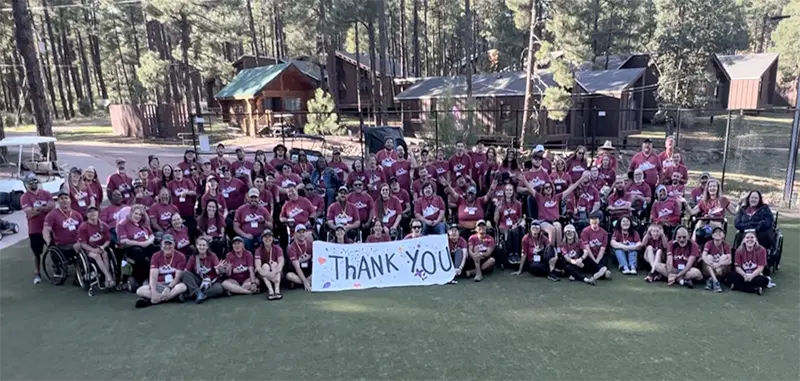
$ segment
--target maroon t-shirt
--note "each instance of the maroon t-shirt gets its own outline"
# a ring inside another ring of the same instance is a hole
[[[650,234],[645,235],[645,239],[647,239],[647,246],[651,246],[654,252],[661,250],[665,252],[669,244],[667,241],[666,237],[662,234],[658,239],[654,239]]]
[[[461,156],[455,155],[450,158],[448,164],[449,171],[452,173],[451,181],[454,182],[456,178],[460,175],[471,175],[472,167],[472,163],[471,159],[469,155],[465,153]]]
[[[82,216],[76,211],[70,209],[69,211],[63,211],[57,207],[56,207],[47,214],[44,221],[44,226],[49,226],[52,231],[55,244],[60,245],[70,245],[78,242],[78,229],[83,220]]]
[[[217,191],[213,196],[210,192],[206,192],[201,198],[201,206],[202,210],[205,210],[207,204],[210,199],[216,201],[219,211],[223,211],[227,208],[227,204],[225,199],[221,191]]]
[[[596,231],[590,226],[585,228],[580,235],[580,238],[583,245],[588,245],[593,255],[598,255],[601,247],[608,247],[608,233],[602,228],[598,228]]]
[[[212,170],[217,171],[220,167],[225,166],[229,168],[231,167],[231,162],[223,157],[221,157],[217,156],[210,159]]]
[[[190,255],[191,253],[190,249],[191,243],[188,228],[185,226],[177,231],[174,227],[167,230],[166,234],[172,235],[175,241],[175,249],[181,252],[186,255]]]
[[[235,210],[239,207],[244,204],[246,193],[248,190],[244,182],[235,178],[227,179],[221,178],[219,181],[219,189],[222,191],[223,197],[226,201],[227,206],[229,210]]]
[[[446,207],[442,198],[436,195],[434,195],[429,198],[424,197],[418,198],[414,204],[414,214],[421,214],[423,218],[432,220],[437,218],[440,211],[445,211]]]
[[[337,176],[339,178],[340,182],[344,182],[345,175],[350,172],[350,168],[343,162],[330,162],[328,165],[333,171]]]
[[[630,232],[625,233],[616,228],[612,234],[612,239],[617,242],[626,245],[638,244],[641,240],[638,232],[632,229],[632,233]]]
[[[99,220],[97,224],[92,224],[87,221],[87,222],[82,223],[78,229],[78,242],[88,245],[93,248],[97,248],[106,242],[110,241],[110,229],[107,224]]]
[[[202,279],[209,278],[213,283],[219,276],[216,271],[216,268],[219,264],[219,259],[214,253],[208,252],[203,259],[198,254],[187,259],[185,270],[199,276]]]
[[[152,206],[148,211],[149,216],[161,229],[166,230],[170,228],[172,216],[179,213],[178,207],[172,204],[167,204],[157,203]]]
[[[310,194],[306,197],[315,209],[315,213],[321,211],[328,212],[325,208],[325,199],[321,196],[318,194]]]
[[[719,261],[722,255],[730,255],[732,251],[729,244],[723,240],[719,246],[716,245],[713,239],[706,242],[703,251],[708,252],[708,255],[712,256],[715,262]]]
[[[638,152],[632,159],[630,163],[629,170],[632,171],[639,169],[643,171],[645,175],[645,181],[652,189],[658,182],[658,178],[661,171],[661,162],[656,154],[651,152],[650,156],[640,152]]]
[[[217,213],[215,217],[208,219],[204,217],[198,218],[198,229],[201,235],[207,235],[213,237],[218,237],[224,234],[226,226],[225,219],[221,214]]]
[[[255,251],[254,260],[261,260],[262,264],[267,263],[278,262],[279,259],[283,257],[283,251],[279,245],[275,244],[270,245],[271,249],[271,253],[267,253],[266,249],[267,245],[265,244],[260,247]]]
[[[401,201],[397,197],[392,196],[387,200],[383,200],[383,213],[382,215],[378,209],[378,202],[375,202],[373,207],[376,218],[381,219],[384,226],[390,227],[394,226],[396,219],[401,216],[404,209]]]
[[[230,278],[241,284],[245,281],[250,278],[249,268],[254,267],[254,256],[247,250],[243,249],[240,256],[233,251],[229,252],[226,256],[226,260],[230,268]]]
[[[538,190],[543,185],[551,180],[549,175],[546,170],[542,166],[538,169],[534,169],[528,170],[523,172],[524,177],[533,188]]]
[[[677,199],[685,195],[685,187],[684,185],[679,183],[680,184],[675,185],[671,184],[666,185],[666,189],[668,193],[668,197]]]
[[[372,198],[368,193],[364,192],[354,192],[349,194],[346,201],[354,206],[358,212],[358,215],[361,222],[364,223],[368,222],[371,210],[372,210],[374,202]]]
[[[278,175],[275,179],[275,184],[281,188],[287,188],[291,186],[296,186],[303,184],[302,179],[296,174],[293,173],[288,175]]]
[[[378,197],[381,185],[386,182],[385,172],[379,168],[372,170],[367,170],[365,173],[366,179],[365,184],[367,184],[370,193],[374,198]]]
[[[292,168],[293,172],[301,177],[310,176],[314,169],[312,164],[308,162],[303,162],[305,163],[296,163]]]
[[[486,154],[478,152],[469,152],[468,155],[470,156],[472,167],[470,175],[473,179],[477,179],[482,174],[481,169],[486,161]]]
[[[540,263],[544,260],[541,255],[543,251],[550,243],[546,235],[540,233],[538,237],[534,237],[529,233],[522,238],[522,252],[526,257],[527,263]]]
[[[495,239],[488,234],[484,234],[483,237],[479,237],[478,234],[473,234],[468,241],[468,245],[474,248],[475,251],[483,253],[495,247]]]
[[[583,250],[580,239],[572,243],[563,242],[560,247],[562,255],[566,258],[571,259],[577,259],[583,256]]]
[[[466,199],[462,197],[460,198],[457,210],[458,220],[460,222],[476,222],[481,219],[484,219],[485,215],[485,203],[482,198],[478,198],[470,205],[468,205]]]
[[[619,195],[614,191],[609,195],[608,200],[608,205],[611,207],[618,208],[622,207],[627,203],[632,203],[632,195],[627,192],[623,192],[623,194]],[[630,211],[625,209],[617,209],[608,211],[613,216],[622,216],[630,214]]]
[[[726,197],[722,196],[714,200],[703,200],[699,203],[701,215],[701,217],[709,217],[720,218],[724,217],[728,206],[730,202]]]
[[[92,190],[92,194],[95,196],[96,204],[98,207],[103,203],[104,199],[104,195],[102,185],[96,180],[94,180],[90,182],[87,182],[87,186]]]
[[[194,181],[188,178],[183,178],[181,181],[173,180],[168,183],[167,188],[170,190],[172,201],[178,208],[180,215],[184,217],[189,217],[194,215],[194,208],[196,201],[196,196],[188,196],[182,197],[178,195],[185,191],[195,191],[197,187]]]
[[[143,196],[138,196],[134,197],[134,201],[133,204],[136,205],[143,205],[147,208],[149,209],[154,203],[155,205],[155,200],[150,196],[146,194],[141,195]]]
[[[248,178],[253,167],[253,162],[246,159],[241,161],[237,159],[232,162],[230,166],[230,171],[232,175],[238,178]]]
[[[428,171],[430,175],[438,179],[440,177],[445,175],[448,171],[450,167],[449,162],[444,160],[443,160],[433,162],[428,168]]]
[[[448,246],[451,253],[455,251],[457,249],[461,249],[465,251],[466,251],[468,247],[467,242],[464,238],[459,236],[455,241],[451,239],[448,236]]]
[[[410,162],[406,160],[396,161],[387,171],[389,177],[396,177],[401,188],[405,190],[410,190],[411,182],[411,166]]]
[[[552,181],[555,188],[555,193],[559,193],[559,194],[563,192],[572,184],[572,180],[570,175],[566,172],[561,173],[553,172],[550,176]]]
[[[375,237],[377,236],[371,234],[367,237],[366,242],[369,243],[389,242],[392,239],[386,234],[381,234],[381,236],[379,237]]]
[[[187,265],[186,257],[181,252],[173,251],[171,255],[167,256],[163,251],[157,251],[152,257],[150,261],[150,269],[158,269],[158,278],[157,282],[161,284],[168,283],[177,276],[177,271],[183,271]]]
[[[265,208],[258,206],[254,207],[248,204],[246,204],[239,207],[236,211],[234,217],[234,221],[239,223],[241,230],[256,237],[260,235],[266,228],[267,222],[271,221],[272,215]]]
[[[122,209],[126,207],[125,205],[116,205],[110,204],[100,210],[99,219],[107,224],[109,227],[114,228],[117,226],[119,213]]]
[[[43,207],[53,200],[52,196],[49,192],[39,188],[36,192],[26,191],[21,198],[20,202],[22,209],[29,208]],[[27,217],[28,231],[29,234],[41,234],[43,229],[46,213],[39,213],[38,215],[31,217]]]
[[[293,165],[295,164],[289,159],[281,159],[276,157],[271,160],[268,164],[275,170],[276,170],[284,165],[294,166]]]
[[[94,197],[92,190],[87,186],[83,189],[70,185],[69,186],[69,191],[71,202],[71,209],[72,209],[78,212],[83,216],[87,215],[86,214],[86,209],[90,206],[92,197]]]
[[[608,186],[612,186],[616,180],[616,174],[614,168],[610,167],[606,168],[600,167],[598,170],[598,176],[603,180],[604,184]]]
[[[599,192],[593,187],[589,186],[584,188],[583,191],[576,196],[577,203],[576,207],[577,207],[578,212],[585,212],[589,213],[592,209],[595,203],[600,200]]]
[[[596,166],[601,167],[604,156],[609,158],[609,168],[612,172],[616,170],[617,166],[617,159],[615,154],[605,153],[607,152],[600,151],[592,163]]]
[[[668,251],[668,255],[671,255],[673,260],[673,266],[679,270],[677,271],[682,271],[691,257],[695,257],[696,260],[700,253],[699,246],[694,241],[688,241],[686,246],[680,246],[676,241],[672,241]]]
[[[499,212],[499,229],[503,231],[510,229],[518,223],[522,217],[522,205],[520,201],[507,202],[503,201],[496,207]]]
[[[152,232],[149,226],[145,226],[142,220],[138,225],[133,223],[129,219],[120,224],[117,228],[117,234],[120,241],[124,239],[128,239],[133,241],[142,242],[147,241],[152,234]]]
[[[680,183],[686,183],[688,179],[688,171],[685,165],[680,164],[676,166],[674,165],[669,167],[665,167],[662,173],[661,180],[665,182],[670,181],[674,173],[680,173],[681,177],[680,179]]]
[[[308,268],[312,265],[311,261],[313,253],[313,244],[310,239],[306,239],[303,243],[298,242],[300,241],[295,240],[288,246],[287,251],[287,256],[289,261],[293,261],[297,260],[300,264],[301,268]]]
[[[385,168],[390,168],[398,158],[398,154],[394,149],[390,150],[384,148],[379,151],[376,155],[376,160],[378,164]]]
[[[587,170],[587,166],[585,160],[579,159],[575,157],[572,157],[566,161],[566,168],[572,181],[573,182],[578,181],[581,177],[584,171]]]
[[[691,191],[690,196],[693,199],[698,203],[702,200],[704,192],[704,187],[700,186],[698,186]]]
[[[562,198],[561,194],[552,195],[548,197],[541,193],[537,193],[535,198],[538,206],[538,219],[550,222],[558,221],[560,214],[560,203]]]
[[[295,225],[302,224],[306,224],[309,220],[316,210],[315,208],[307,198],[303,197],[299,197],[295,200],[287,200],[284,204],[281,211],[280,216],[286,218],[294,218]]]
[[[347,183],[352,186],[353,183],[357,180],[361,181],[364,184],[369,184],[367,172],[365,171],[354,171],[349,174],[347,178]]]
[[[767,256],[766,249],[757,245],[752,251],[748,251],[744,246],[736,250],[735,257],[735,264],[737,267],[741,267],[744,272],[749,274],[755,271],[758,266],[767,266]]]
[[[345,208],[338,201],[333,203],[328,207],[326,217],[327,221],[333,220],[335,225],[345,225],[350,224],[359,219],[359,213],[355,206],[349,202],[345,201]]]
[[[639,196],[645,198],[652,198],[652,190],[650,186],[649,186],[647,182],[642,182],[641,184],[637,184],[633,182],[625,188],[626,192],[632,195]],[[641,208],[641,201],[636,201],[633,206],[635,208]]]
[[[402,189],[401,189],[397,192],[392,191],[392,195],[400,200],[402,204],[404,211],[410,204],[410,198],[409,194],[406,190]]]
[[[666,225],[671,226],[677,225],[680,221],[681,217],[681,206],[677,199],[669,198],[664,201],[655,201],[652,206],[651,213],[651,218],[653,222],[655,222]]]

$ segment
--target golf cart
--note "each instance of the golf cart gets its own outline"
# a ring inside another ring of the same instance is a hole
[[[22,195],[26,190],[23,179],[30,174],[34,174],[39,179],[41,188],[53,194],[59,191],[64,181],[61,171],[57,164],[48,157],[42,158],[39,154],[39,144],[46,143],[53,143],[58,140],[53,137],[27,136],[5,138],[0,141],[0,147],[8,147],[10,157],[16,148],[17,159],[15,163],[9,161],[6,157],[0,156],[0,213],[9,213],[21,209],[20,200]],[[27,150],[31,152],[29,156],[23,154]]]

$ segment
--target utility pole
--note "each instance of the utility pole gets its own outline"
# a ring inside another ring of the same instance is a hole
[[[791,206],[793,188],[797,166],[798,142],[800,138],[800,73],[799,71],[796,86],[796,93],[795,107],[793,121],[789,154],[783,200],[787,206]]]

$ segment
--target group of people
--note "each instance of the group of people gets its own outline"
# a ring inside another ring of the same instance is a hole
[[[35,256],[34,283],[39,283],[40,254],[53,245],[68,256],[83,250],[97,265],[108,288],[119,284],[140,296],[137,307],[193,297],[197,302],[221,295],[265,292],[269,301],[282,299],[281,287],[286,284],[311,290],[313,240],[325,240],[337,243],[378,242],[446,233],[458,276],[480,280],[497,266],[558,280],[563,277],[594,285],[599,279],[610,278],[611,256],[615,257],[622,274],[637,274],[640,253],[650,269],[646,281],[691,286],[705,278],[707,289],[720,292],[724,283],[739,291],[761,293],[770,281],[764,276],[773,215],[756,190],[735,204],[722,195],[720,183],[704,172],[696,186],[687,190],[688,170],[670,137],[663,152],[655,153],[648,138],[626,168],[617,168],[617,156],[611,142],[604,144],[591,164],[582,145],[565,157],[548,155],[540,145],[524,159],[516,149],[507,149],[501,160],[496,149],[478,144],[470,151],[459,141],[449,158],[442,149],[412,153],[389,138],[378,153],[345,165],[340,151],[334,149],[330,161],[322,157],[311,163],[302,150],[292,158],[284,145],[275,146],[271,159],[260,149],[249,159],[240,147],[230,159],[221,143],[212,158],[201,158],[189,149],[177,165],[161,165],[159,158],[148,156],[148,165],[129,173],[126,160],[120,157],[104,188],[94,167],[72,169],[56,199],[39,187],[36,177],[26,178],[27,191],[20,201],[27,216],[31,248]],[[735,224],[743,238],[733,251],[725,239],[725,214],[736,215]],[[695,215],[697,223],[688,227],[683,215]],[[121,265],[123,278],[112,272]]]

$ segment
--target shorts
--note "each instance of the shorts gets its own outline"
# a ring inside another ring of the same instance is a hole
[[[168,284],[166,283],[160,283],[156,284],[156,292],[159,294],[163,293],[168,287]]]
[[[37,257],[41,256],[43,252],[45,246],[45,242],[42,233],[34,233],[29,235],[30,247],[33,254]]]
[[[250,275],[244,274],[248,276],[240,277],[231,277],[227,278],[230,279],[236,282],[239,286],[243,286],[244,282],[245,282],[250,279],[249,276]]]

